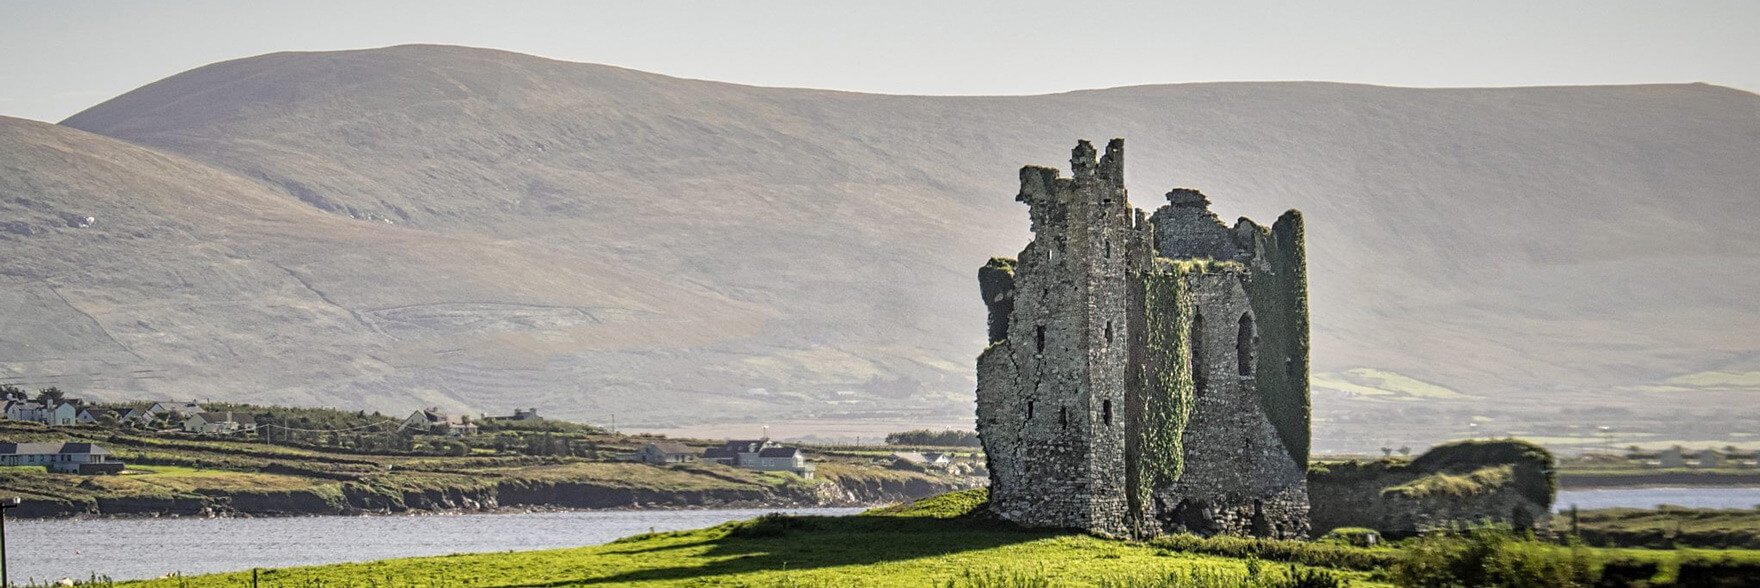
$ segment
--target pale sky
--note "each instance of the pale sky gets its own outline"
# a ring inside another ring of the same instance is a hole
[[[503,2],[322,0],[294,2],[202,1],[110,2],[0,0],[0,114],[54,122],[128,90],[207,63],[277,51],[352,49],[411,43],[436,43],[498,48],[565,60],[601,63],[684,77],[762,85],[913,94],[1026,94],[1139,84],[1234,80],[1317,80],[1428,87],[1708,82],[1760,93],[1760,1],[1415,1],[1312,0],[1283,2],[987,2],[870,0],[736,1],[684,2],[657,0]]]

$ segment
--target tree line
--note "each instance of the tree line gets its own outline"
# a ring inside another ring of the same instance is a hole
[[[975,432],[951,430],[936,431],[923,429],[891,433],[886,436],[885,440],[888,445],[934,446],[951,447],[980,447],[979,438]]]

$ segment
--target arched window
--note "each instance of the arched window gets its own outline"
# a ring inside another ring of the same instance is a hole
[[[1202,395],[1206,386],[1206,372],[1203,359],[1203,339],[1202,335],[1204,320],[1201,313],[1195,313],[1190,328],[1188,339],[1188,347],[1190,351],[1192,374],[1195,395]]]
[[[1253,372],[1257,342],[1254,321],[1249,313],[1244,313],[1240,318],[1237,339],[1237,350],[1238,372],[1240,376],[1251,376]]]

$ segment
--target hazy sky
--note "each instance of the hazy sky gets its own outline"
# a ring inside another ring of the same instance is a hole
[[[602,63],[685,77],[768,85],[921,94],[1021,94],[1151,83],[1227,80],[1323,80],[1411,86],[1606,84],[1702,81],[1760,92],[1760,1],[1475,1],[1107,2],[807,1],[774,2],[621,0],[613,2],[300,1],[82,2],[0,0],[0,114],[54,121],[136,87],[206,63],[276,51],[360,48],[409,43],[443,43],[498,48],[575,61]]]

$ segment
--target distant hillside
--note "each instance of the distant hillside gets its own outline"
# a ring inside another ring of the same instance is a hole
[[[919,97],[748,87],[459,47],[407,46],[362,51],[272,54],[197,68],[108,101],[53,127],[7,122],[0,204],[41,230],[5,232],[0,291],[21,309],[0,333],[0,367],[17,380],[56,374],[111,389],[249,400],[383,406],[415,399],[487,410],[530,405],[590,421],[609,411],[645,423],[899,416],[969,420],[973,359],[985,336],[974,271],[990,255],[1016,253],[1028,235],[1025,209],[1012,201],[1021,164],[1061,164],[1076,138],[1127,138],[1126,175],[1139,206],[1154,208],[1174,185],[1204,189],[1225,218],[1303,209],[1309,224],[1316,371],[1323,398],[1488,402],[1664,402],[1673,395],[1751,394],[1760,318],[1760,225],[1750,219],[1760,187],[1760,96],[1707,85],[1482,89],[1407,89],[1319,83],[1229,83],[1134,87],[1029,97]],[[67,227],[63,215],[97,217],[90,228]]]

